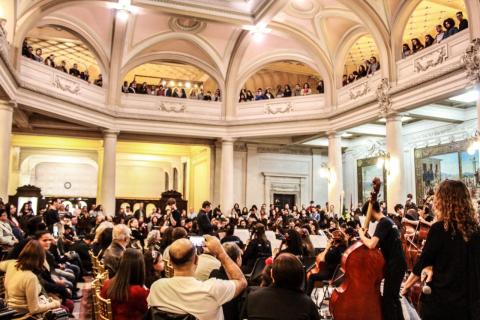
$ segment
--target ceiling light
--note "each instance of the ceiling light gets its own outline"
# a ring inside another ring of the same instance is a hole
[[[266,27],[266,25],[260,24],[255,26],[251,25],[246,25],[242,27],[245,30],[249,31],[252,35],[252,37],[255,42],[259,42],[263,40],[265,36],[265,34],[271,33],[271,29]]]
[[[346,132],[342,134],[341,137],[344,138],[349,138],[353,136],[353,134]]]
[[[183,84],[180,80],[177,85],[181,87],[183,86]]]
[[[476,102],[479,97],[479,94],[477,90],[471,90],[469,91],[464,93],[453,97],[449,98],[449,100],[458,102],[469,103]]]
[[[122,21],[127,21],[129,17],[129,12],[125,10],[122,9],[122,10],[117,11],[117,18]]]
[[[187,88],[191,88],[191,83],[187,81],[185,84],[186,89]]]
[[[176,83],[172,80],[170,80],[169,84],[170,86],[174,86],[175,84]]]
[[[166,80],[162,80],[161,83],[164,87],[167,83]]]

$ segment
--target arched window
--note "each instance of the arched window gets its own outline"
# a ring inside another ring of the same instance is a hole
[[[177,168],[173,168],[173,190],[177,191],[178,189],[178,172]]]
[[[168,172],[165,172],[165,191],[168,191],[169,189],[169,176]]]
[[[307,65],[299,61],[286,60],[269,63],[263,66],[246,81],[242,88],[253,94],[254,98],[261,90],[263,94],[272,94],[274,98],[311,94],[323,94],[325,90],[323,82],[318,72],[317,72]],[[239,95],[239,102],[244,102],[242,95],[243,91]],[[301,90],[305,85],[309,88],[302,94]],[[290,88],[291,92],[285,92],[287,84]],[[246,101],[250,101],[249,97],[245,97]],[[298,83],[298,89],[295,88]]]
[[[379,51],[373,38],[369,33],[357,39],[350,49],[346,57],[343,75],[342,85],[345,85],[373,74],[379,70],[380,65],[377,67],[370,66],[375,63],[379,63]]]

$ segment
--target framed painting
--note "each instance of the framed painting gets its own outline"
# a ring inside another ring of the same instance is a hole
[[[382,201],[386,199],[386,172],[383,167],[379,168],[377,165],[378,157],[371,157],[357,160],[357,169],[358,197],[358,201],[362,203],[366,202],[370,198],[370,194],[372,190],[372,182],[375,177],[379,177],[381,180],[383,188],[382,189],[378,196],[378,200]]]

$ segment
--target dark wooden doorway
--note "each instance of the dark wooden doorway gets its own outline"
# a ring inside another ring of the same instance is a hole
[[[295,204],[296,196],[293,194],[274,194],[274,202],[275,206],[277,206],[281,209],[285,208],[285,204],[289,204],[290,210]]]

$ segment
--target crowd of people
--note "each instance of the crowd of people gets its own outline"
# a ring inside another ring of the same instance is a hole
[[[462,11],[455,14],[457,19],[460,26],[456,27],[455,19],[449,17],[443,21],[443,26],[439,24],[435,27],[436,33],[435,38],[430,34],[426,34],[424,38],[424,44],[420,39],[416,38],[411,39],[411,46],[407,43],[403,43],[402,54],[402,58],[405,58],[411,55],[416,53],[425,48],[429,47],[434,44],[439,43],[445,39],[451,36],[468,28],[468,20],[464,18]]]
[[[262,88],[258,88],[253,95],[252,91],[245,88],[241,89],[239,96],[239,102],[245,102],[263,100],[278,98],[297,96],[304,96],[314,94],[323,94],[325,91],[324,84],[324,80],[319,80],[317,85],[315,93],[311,88],[310,84],[306,82],[302,87],[298,82],[293,88],[288,84],[284,86],[278,85],[275,90],[269,87],[264,90]]]
[[[0,243],[9,256],[0,265],[0,270],[6,273],[5,289],[7,305],[18,311],[38,314],[59,306],[71,312],[72,301],[78,297],[75,284],[92,271],[89,250],[104,264],[109,276],[101,290],[101,295],[111,300],[114,319],[141,319],[153,309],[175,314],[188,314],[199,320],[222,319],[319,319],[319,310],[310,296],[316,281],[331,279],[338,268],[344,251],[356,241],[361,241],[371,249],[379,247],[386,261],[382,308],[388,319],[403,319],[399,300],[400,286],[407,274],[405,259],[400,240],[402,223],[428,223],[431,227],[422,255],[402,289],[403,295],[421,277],[428,275],[433,294],[424,301],[424,319],[439,319],[439,315],[447,315],[449,319],[477,319],[480,299],[479,259],[480,231],[478,216],[467,188],[462,181],[445,180],[422,206],[417,206],[409,194],[405,204],[397,204],[394,212],[388,213],[384,201],[362,204],[348,210],[338,210],[331,204],[319,205],[312,202],[307,206],[254,205],[242,208],[237,204],[225,211],[206,200],[199,211],[178,209],[174,198],[169,199],[165,208],[146,213],[142,204],[133,212],[125,207],[114,215],[104,212],[101,205],[74,209],[72,214],[60,201],[52,201],[35,216],[29,202],[19,210],[12,204],[0,204]],[[370,207],[374,221],[378,223],[374,234],[367,238],[360,224]],[[316,248],[310,237],[321,234],[329,238],[326,248]],[[322,269],[306,278],[305,273],[321,261]],[[281,244],[277,247],[266,235],[272,231]],[[242,240],[239,233],[243,228],[250,236]]]
[[[51,67],[81,79],[87,82],[90,82],[90,77],[87,67],[81,72],[77,63],[73,63],[73,65],[69,68],[67,68],[67,63],[65,60],[61,60],[59,64],[57,59],[53,53],[46,57],[43,57],[43,53],[42,48],[38,48],[34,49],[28,42],[28,38],[25,38],[22,47],[22,56],[44,64]],[[99,74],[97,79],[94,80],[93,83],[101,88],[103,85],[103,81],[102,74]]]
[[[353,82],[362,78],[372,76],[376,71],[380,70],[380,64],[377,59],[377,58],[373,56],[368,60],[366,60],[364,64],[359,66],[358,70],[353,71],[352,73],[348,75],[344,74],[342,80],[342,86],[345,86]]]
[[[129,83],[125,80],[121,88],[121,93],[145,94],[158,96],[162,96],[178,98],[187,98],[195,100],[212,101],[222,102],[221,89],[216,89],[213,95],[211,91],[204,92],[203,86],[190,88],[182,87],[167,86],[165,81],[161,80],[158,85],[150,85],[145,82],[144,81],[141,85],[137,84],[136,79]],[[187,93],[188,89],[190,91]]]

